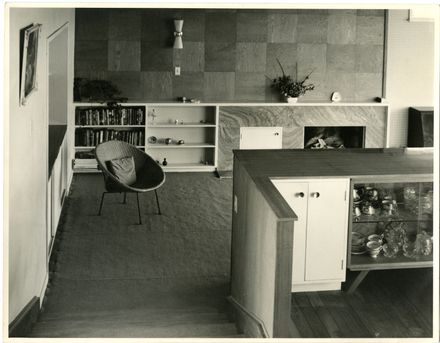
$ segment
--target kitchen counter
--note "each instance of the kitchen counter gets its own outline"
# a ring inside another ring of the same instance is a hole
[[[337,149],[315,150],[296,149],[274,150],[234,150],[234,158],[239,160],[241,164],[259,188],[274,211],[281,220],[296,219],[296,216],[280,195],[270,180],[274,178],[313,178],[342,177],[354,179],[373,179],[378,175],[394,179],[398,177],[410,180],[415,174],[419,178],[424,176],[432,178],[433,168],[433,149],[418,149],[390,148],[388,149]]]

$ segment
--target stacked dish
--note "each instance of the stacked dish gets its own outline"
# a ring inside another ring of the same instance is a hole
[[[351,254],[357,255],[364,254],[366,251],[365,240],[365,236],[360,233],[356,232],[352,232],[351,245]]]

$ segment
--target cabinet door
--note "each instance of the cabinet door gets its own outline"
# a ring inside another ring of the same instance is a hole
[[[305,277],[306,281],[331,280],[344,280],[345,274],[346,236],[347,228],[348,206],[348,180],[324,180],[310,182],[308,192],[308,216],[306,246],[306,273]]]
[[[292,281],[293,284],[304,282],[305,276],[306,236],[307,220],[308,182],[287,182],[279,181],[281,182],[274,183],[281,194],[298,217],[298,219],[294,225],[293,250]]]
[[[240,127],[240,142],[239,149],[282,149],[282,127]]]

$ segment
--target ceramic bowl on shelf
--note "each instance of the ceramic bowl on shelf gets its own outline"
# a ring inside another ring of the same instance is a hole
[[[352,232],[351,252],[352,254],[356,255],[360,254],[364,254],[366,252],[366,248],[365,243],[366,237],[360,233],[356,232]]]
[[[370,256],[376,259],[382,249],[382,247],[381,243],[374,241],[369,241],[367,244],[367,250]]]
[[[373,234],[368,236],[368,241],[372,241],[382,243],[382,236],[377,234]]]

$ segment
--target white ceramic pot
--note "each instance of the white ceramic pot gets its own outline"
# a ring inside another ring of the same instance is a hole
[[[298,101],[298,97],[288,97],[290,96],[286,97],[287,102],[290,103],[297,103]]]

